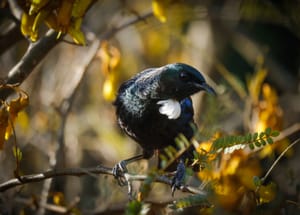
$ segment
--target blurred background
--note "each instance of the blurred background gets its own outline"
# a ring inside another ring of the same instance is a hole
[[[30,174],[43,172],[54,166],[58,168],[81,167],[92,167],[100,164],[111,167],[117,162],[135,155],[140,152],[139,146],[121,132],[116,123],[115,110],[112,104],[117,90],[120,84],[138,72],[150,67],[156,67],[175,62],[182,62],[192,65],[204,74],[209,84],[215,88],[218,94],[216,98],[201,94],[193,96],[195,111],[195,119],[204,137],[201,141],[208,140],[215,135],[230,135],[264,131],[267,127],[284,132],[281,141],[254,153],[244,154],[240,160],[240,167],[249,167],[249,171],[261,177],[272,164],[277,156],[293,141],[300,137],[299,127],[300,113],[300,1],[257,1],[249,0],[227,1],[167,0],[163,1],[113,0],[100,0],[94,2],[84,16],[81,28],[86,38],[86,46],[70,44],[72,38],[69,34],[57,45],[48,54],[29,75],[19,88],[29,96],[29,105],[18,116],[14,124],[18,146],[22,153],[20,168],[22,174]],[[54,178],[49,189],[47,201],[50,205],[67,206],[79,198],[74,207],[73,214],[123,214],[128,200],[127,187],[119,187],[111,176],[99,175],[78,177],[60,177]],[[296,145],[273,171],[271,180],[276,184],[274,210],[278,209],[284,201],[286,214],[296,214],[300,204],[299,199],[300,186],[299,151],[300,147]],[[0,210],[4,214],[30,214],[37,210],[34,201],[39,202],[42,197],[46,182],[37,182],[1,193]],[[4,81],[10,71],[21,59],[28,47],[30,41],[23,36],[16,36],[15,42],[8,48],[1,42],[0,73]],[[168,185],[155,184],[146,201],[154,204],[149,211],[154,214],[165,214],[171,210],[166,205],[177,198],[187,195],[178,192],[173,199]],[[13,142],[12,136],[4,145],[0,155],[0,181],[3,182],[14,177],[13,171],[16,167],[15,157],[12,152]],[[230,191],[226,197],[226,191],[223,198],[233,198],[233,202],[220,202],[220,209],[210,213],[222,214],[224,208],[229,211],[237,211],[242,204],[237,187],[227,184]],[[6,1],[1,1],[0,27],[2,40],[10,24],[14,22],[11,17],[11,8]],[[146,160],[130,166],[130,172],[147,173],[148,166],[155,165],[155,157],[150,163]],[[98,44],[97,50],[90,60],[86,60],[96,40]],[[197,184],[208,176],[200,174],[189,182]],[[38,42],[42,38],[48,27],[40,25]],[[201,209],[192,207],[191,211],[198,213]],[[252,175],[248,172],[242,177],[249,177],[252,181]],[[137,191],[140,183],[136,183]],[[233,179],[226,179],[232,183]]]

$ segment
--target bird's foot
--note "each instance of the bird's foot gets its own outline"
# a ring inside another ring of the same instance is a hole
[[[128,184],[128,182],[125,176],[124,177],[124,173],[128,172],[126,165],[127,165],[126,161],[122,160],[124,161],[121,161],[114,166],[112,170],[112,173],[115,178],[116,180],[117,178],[118,183],[120,186],[124,186]]]
[[[177,188],[178,190],[182,184],[183,181],[185,176],[185,170],[186,170],[183,160],[179,160],[181,161],[178,163],[175,175],[172,180],[171,188],[172,192],[172,196],[174,196],[174,194]]]

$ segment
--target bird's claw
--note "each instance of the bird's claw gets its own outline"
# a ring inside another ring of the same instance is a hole
[[[124,186],[128,184],[128,182],[126,178],[124,177],[124,173],[126,173],[128,171],[126,166],[126,162],[125,161],[121,161],[115,165],[112,170],[112,173],[115,178],[116,180],[117,178],[118,183],[120,186]]]
[[[185,176],[185,166],[183,161],[181,159],[179,163],[178,163],[175,175],[172,180],[171,188],[172,192],[172,196],[174,196],[174,194],[177,188],[178,190],[182,184],[183,181]]]

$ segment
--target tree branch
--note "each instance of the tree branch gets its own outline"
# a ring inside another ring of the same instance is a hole
[[[46,35],[37,42],[35,43],[30,44],[30,45],[23,57],[9,72],[8,75],[6,82],[8,84],[21,84],[28,76],[37,65],[47,54],[50,50],[60,42],[60,39],[57,38],[57,32],[53,31],[54,30],[49,30]]]
[[[73,168],[48,170],[48,171],[42,173],[20,176],[20,178],[14,178],[7,181],[1,184],[0,185],[0,192],[3,192],[11,188],[12,188],[29,183],[39,182],[44,180],[50,178],[61,176],[74,176],[95,175],[104,174],[113,176],[112,172],[112,168],[107,167],[99,165],[100,166],[88,168]],[[205,195],[206,192],[196,187],[186,185],[182,185],[179,189],[183,192],[187,192],[195,194],[201,194]],[[129,173],[125,173],[125,177],[130,181],[143,181],[147,179],[148,175],[134,175]],[[162,183],[171,186],[173,180],[163,175],[162,175],[155,178],[155,182]]]
[[[40,40],[35,43],[30,44],[30,45],[20,61],[9,71],[8,76],[4,82],[4,84],[15,84],[20,85],[31,73],[36,66],[40,63],[50,50],[56,46],[62,39],[64,37],[57,38],[57,32],[53,31],[54,30],[49,30],[46,35],[41,38]],[[153,16],[153,12],[149,12],[145,14],[129,21],[125,23],[118,27],[114,27],[105,33],[99,36],[100,40],[104,39],[108,39],[115,35],[118,32],[124,29],[141,21],[145,21],[148,18]],[[0,99],[4,100],[13,92],[10,90],[6,90],[1,92]]]

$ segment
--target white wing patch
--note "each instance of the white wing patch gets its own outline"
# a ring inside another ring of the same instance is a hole
[[[176,119],[180,116],[181,112],[181,107],[179,102],[173,99],[168,99],[166,100],[162,100],[157,102],[158,105],[162,105],[159,108],[159,112],[162,114],[167,116],[169,120],[170,119]]]

